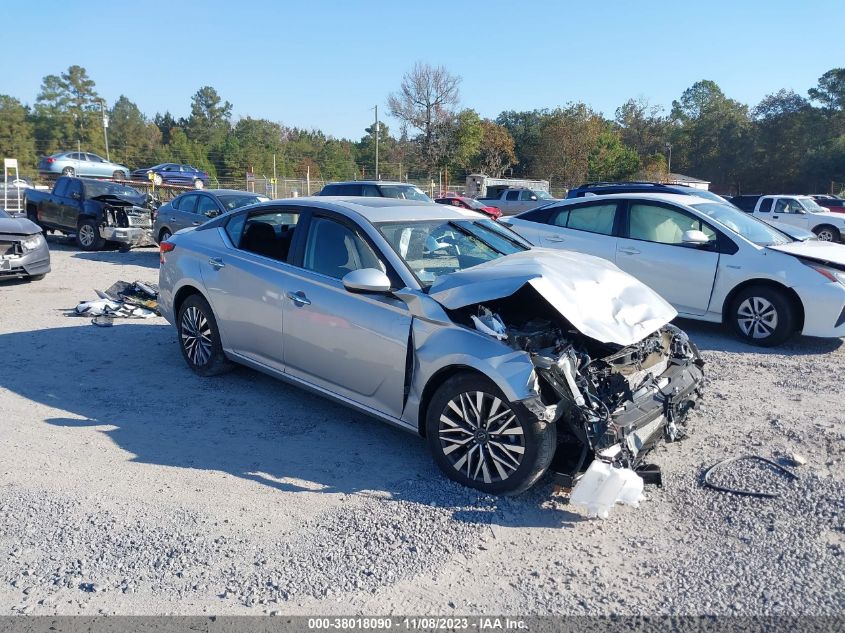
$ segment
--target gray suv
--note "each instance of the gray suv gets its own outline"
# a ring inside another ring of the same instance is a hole
[[[407,183],[384,181],[347,181],[327,184],[317,195],[323,196],[381,197],[432,202],[431,198],[427,195],[417,186]]]

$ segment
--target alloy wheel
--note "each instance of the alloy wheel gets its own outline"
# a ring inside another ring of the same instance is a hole
[[[519,468],[525,453],[525,436],[521,423],[510,407],[499,398],[482,391],[462,393],[449,401],[440,416],[438,433],[443,453],[456,471],[473,480],[488,484],[508,479]]]
[[[188,357],[193,364],[203,366],[208,362],[212,354],[212,337],[210,324],[205,316],[198,308],[191,306],[184,311],[181,323],[180,333],[183,346]]]
[[[749,297],[740,304],[737,311],[737,319],[740,330],[745,335],[755,339],[764,339],[772,336],[778,325],[778,312],[772,303],[763,297]]]
[[[821,241],[826,241],[830,242],[834,241],[834,235],[832,230],[828,229],[823,229],[817,234],[817,238]]]
[[[80,242],[84,247],[88,247],[94,244],[96,237],[94,229],[91,225],[87,224],[83,224],[79,229],[78,233]]]

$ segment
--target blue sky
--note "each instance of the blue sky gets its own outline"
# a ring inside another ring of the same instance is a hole
[[[149,115],[168,110],[177,117],[188,114],[191,94],[209,84],[234,105],[234,116],[263,117],[292,126],[318,128],[337,137],[360,138],[371,121],[373,104],[385,112],[387,95],[398,88],[402,76],[417,60],[444,66],[462,78],[461,104],[491,118],[503,110],[551,107],[581,100],[610,116],[629,97],[644,96],[666,108],[698,79],[714,79],[730,97],[754,105],[767,94],[786,87],[804,95],[824,71],[845,64],[845,1],[797,1],[601,2],[401,1],[217,2],[148,1],[131,4],[90,0],[84,3],[17,3],[4,9],[3,49],[4,63],[0,91],[33,104],[43,75],[59,73],[74,63],[85,67],[110,105],[123,93]]]

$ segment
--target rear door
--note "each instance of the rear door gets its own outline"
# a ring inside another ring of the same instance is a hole
[[[714,228],[682,208],[663,202],[630,200],[624,217],[622,236],[617,240],[616,265],[644,283],[660,294],[680,312],[693,315],[701,315],[707,311],[720,257],[717,246],[717,234]],[[686,230],[701,230],[711,239],[710,244],[703,246],[685,245],[681,239]]]
[[[291,279],[292,266],[287,263],[290,246],[301,214],[299,207],[281,206],[234,214],[222,230],[224,247],[218,251],[209,253],[207,261],[201,262],[202,277],[221,330],[225,346],[246,358],[277,371],[284,371],[283,348],[283,303],[292,286]]]
[[[193,225],[197,218],[196,213],[196,208],[199,196],[198,194],[188,194],[180,197],[180,202],[178,206],[173,208],[168,219],[171,223],[173,232]]]
[[[344,288],[341,279],[347,273],[358,268],[381,268],[399,285],[399,276],[387,266],[384,258],[351,220],[333,213],[316,211],[309,218],[305,242],[296,254],[297,265],[284,298],[285,363],[287,372],[295,377],[363,405],[399,418],[403,410],[405,370],[411,318],[405,303],[389,295],[351,293]]]
[[[615,231],[619,202],[615,201],[598,201],[576,204],[570,204],[554,207],[539,231],[539,246],[566,249],[601,257],[610,261],[615,261],[617,239]]]

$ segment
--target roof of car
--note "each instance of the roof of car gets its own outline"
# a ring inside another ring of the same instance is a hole
[[[239,195],[246,195],[263,196],[268,197],[267,194],[234,189],[193,189],[179,195],[184,195],[188,193],[200,193],[205,192],[214,195],[226,195],[230,194]]]
[[[468,217],[465,210],[450,206],[431,202],[374,197],[328,196],[285,199],[285,203],[296,205],[304,202],[311,203],[317,207],[324,206],[339,211],[351,211],[361,216],[372,223],[376,223],[403,220],[441,220],[464,219]]]
[[[400,185],[412,187],[416,187],[415,184],[395,181],[377,180],[354,180],[352,181],[340,181],[327,183],[326,186],[333,185],[358,184],[385,185]]]
[[[629,193],[603,194],[598,195],[567,199],[554,204],[559,204],[564,203],[568,205],[573,204],[581,204],[599,200],[630,199],[657,200],[686,205],[695,204],[697,196],[693,196],[685,194],[654,192],[633,192]],[[713,202],[713,201],[706,198],[698,198],[699,200]]]

